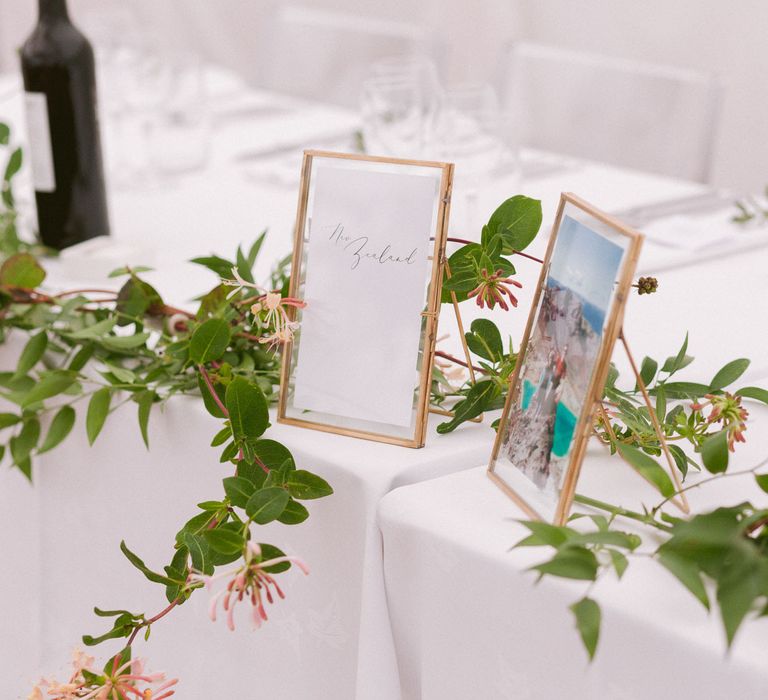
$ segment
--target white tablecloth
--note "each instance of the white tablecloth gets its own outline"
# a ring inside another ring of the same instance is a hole
[[[182,676],[181,696],[194,698],[270,696],[277,698],[395,698],[398,682],[383,590],[381,547],[373,516],[379,501],[389,490],[476,466],[487,458],[493,436],[487,426],[465,426],[451,437],[436,436],[433,421],[426,448],[416,451],[281,426],[269,432],[292,448],[299,464],[318,471],[334,485],[336,495],[312,505],[310,521],[296,528],[270,527],[263,537],[307,558],[313,572],[307,580],[291,573],[287,578],[288,599],[274,608],[270,624],[255,634],[244,624],[233,634],[207,620],[205,595],[200,595],[155,628],[149,652],[153,665]],[[29,488],[18,473],[2,472],[0,547],[15,573],[0,582],[0,677],[13,680],[8,690],[15,698],[39,672],[58,672],[81,633],[102,629],[89,607],[125,605],[150,612],[163,606],[161,590],[141,579],[117,550],[121,536],[154,567],[166,563],[174,531],[193,512],[195,503],[218,493],[221,477],[226,475],[208,444],[217,424],[192,401],[180,399],[151,421],[151,452],[140,442],[134,412],[122,411],[112,418],[93,449],[88,448],[81,425],[60,448],[36,462],[36,486]],[[211,252],[230,255],[238,243],[248,244],[265,226],[271,230],[256,272],[263,276],[273,260],[289,251],[297,195],[296,188],[258,178],[231,159],[238,132],[249,149],[248,134],[278,117],[264,115],[233,124],[214,134],[214,145],[223,143],[205,172],[110,192],[115,247],[90,253],[85,265],[75,249],[47,265],[52,288],[87,282],[103,284],[101,271],[124,261],[149,263],[158,269],[148,276],[170,303],[180,304],[216,282],[210,273],[180,261]],[[686,324],[669,312],[671,305],[695,330],[692,346],[706,354],[699,363],[707,376],[728,358],[727,347],[710,332],[710,317],[731,318],[727,339],[737,345],[751,337],[749,306],[734,304],[734,295],[752,296],[765,291],[766,267],[755,254],[743,257],[748,270],[735,284],[715,266],[704,277],[688,269],[661,281],[663,293],[630,304],[629,334],[637,351],[676,352]],[[518,185],[513,179],[497,178],[484,185],[477,207],[483,218],[504,198],[520,191],[543,199],[546,222],[552,219],[560,190],[571,190],[607,209],[618,209],[700,192],[701,186],[597,165],[573,163],[538,174]],[[520,338],[538,271],[536,264],[521,260],[518,268],[527,287],[521,293],[520,311],[499,319],[503,329]],[[478,237],[464,228],[463,197],[459,188],[454,199],[452,233]],[[0,103],[0,117],[19,123],[18,101]],[[652,319],[669,329],[657,338],[642,334]],[[7,347],[2,354],[4,368],[12,366],[15,354]],[[543,251],[545,235],[533,248]],[[440,332],[453,328],[449,318]]]
[[[708,613],[678,581],[653,561],[633,560],[620,583],[611,571],[588,594],[602,605],[603,625],[595,662],[589,664],[568,607],[587,593],[588,583],[546,577],[536,584],[537,574],[526,569],[551,557],[549,548],[526,548],[510,551],[510,547],[530,533],[515,520],[526,517],[487,477],[483,466],[424,483],[398,489],[383,498],[379,518],[383,539],[387,598],[404,700],[541,700],[565,696],[577,700],[658,700],[739,698],[758,700],[765,697],[768,680],[768,618],[746,621],[728,656],[718,614]],[[643,499],[650,505],[661,500],[619,459],[609,457],[597,443],[590,448],[577,492],[633,508]],[[694,509],[753,498],[756,503],[766,500],[749,476],[689,492]],[[748,449],[740,450],[735,469],[750,467],[768,452],[768,409],[755,409],[757,420]],[[623,530],[634,531],[631,523],[622,522]]]

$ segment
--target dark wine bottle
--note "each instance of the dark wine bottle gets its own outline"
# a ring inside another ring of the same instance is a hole
[[[65,0],[39,0],[39,16],[37,25],[22,47],[21,52],[30,153],[37,208],[39,233],[44,244],[56,249],[61,249],[98,236],[109,234],[109,227],[97,109],[94,54],[90,43],[70,21]]]

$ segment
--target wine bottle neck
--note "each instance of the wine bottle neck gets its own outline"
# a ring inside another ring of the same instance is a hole
[[[42,21],[69,20],[66,0],[38,0],[39,10],[39,20]]]

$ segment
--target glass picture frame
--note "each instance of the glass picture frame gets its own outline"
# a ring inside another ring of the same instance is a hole
[[[562,194],[534,299],[492,451],[487,474],[531,518],[562,524],[567,520],[588,441],[591,436],[594,413],[604,390],[613,349],[621,329],[624,310],[642,245],[643,235],[571,193]]]
[[[281,386],[276,420],[282,423],[415,448],[424,446],[445,252],[454,165],[447,163],[367,156],[311,150],[304,153],[292,262],[289,296],[306,301],[306,307],[296,309],[294,338],[283,347]]]

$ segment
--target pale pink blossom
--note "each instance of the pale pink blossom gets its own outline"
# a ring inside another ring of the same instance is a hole
[[[265,570],[282,562],[290,562],[296,565],[305,575],[309,575],[309,568],[299,557],[283,556],[264,561],[257,561],[261,556],[261,550],[258,544],[249,542],[246,550],[245,563],[240,567],[212,576],[205,575],[197,572],[191,572],[187,584],[204,584],[208,591],[212,589],[214,581],[225,578],[230,579],[223,589],[211,597],[208,610],[211,621],[216,622],[220,603],[225,615],[226,626],[231,630],[235,630],[234,611],[238,603],[245,601],[251,603],[251,616],[254,627],[259,628],[268,618],[264,601],[272,605],[276,596],[282,599],[286,596],[274,577]]]
[[[68,682],[64,683],[43,679],[33,688],[28,700],[124,700],[165,700],[175,694],[173,687],[178,683],[178,679],[166,680],[164,673],[146,673],[142,659],[136,659],[120,664],[119,657],[115,657],[111,668],[103,673],[98,673],[99,680],[95,682],[86,681],[83,670],[94,672],[92,668],[94,658],[80,651],[75,651],[73,655],[74,672]]]

